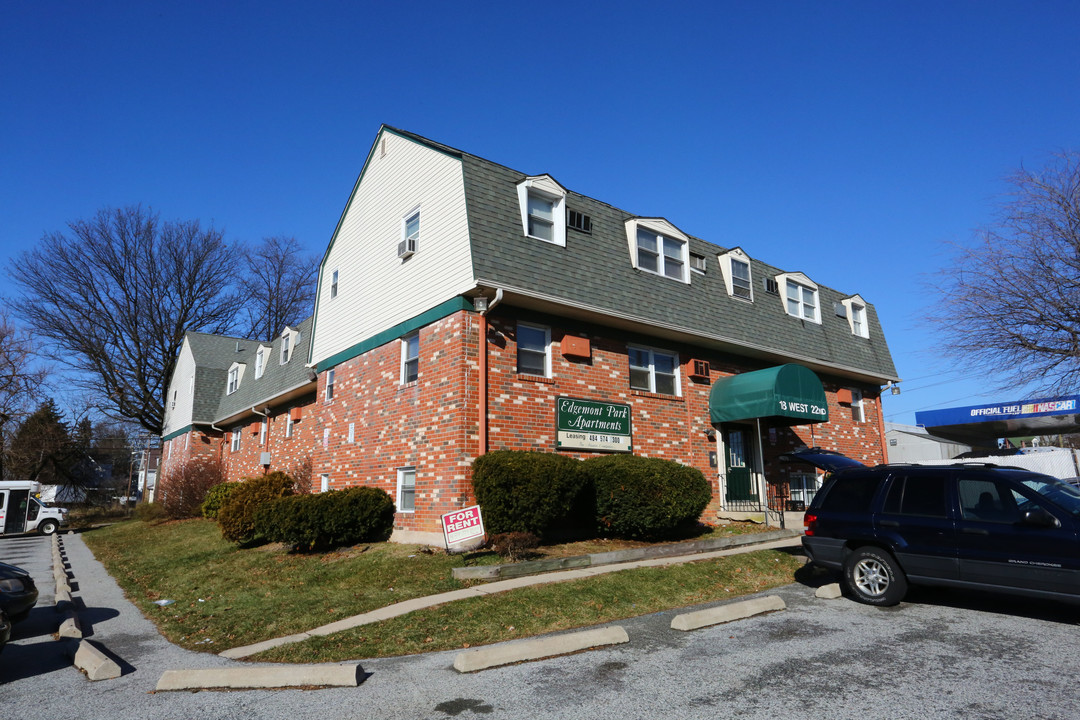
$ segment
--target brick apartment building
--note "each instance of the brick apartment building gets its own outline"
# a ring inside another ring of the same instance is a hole
[[[666,219],[639,217],[563,188],[551,175],[530,176],[386,125],[380,129],[322,261],[314,316],[269,342],[188,334],[170,385],[162,473],[199,454],[216,453],[226,462],[230,479],[310,464],[314,490],[369,484],[389,491],[397,503],[397,538],[431,540],[441,514],[472,504],[470,465],[477,456],[493,449],[543,450],[585,458],[597,452],[627,452],[698,466],[713,483],[714,499],[704,518],[760,511],[766,505],[796,509],[813,495],[818,481],[811,469],[777,463],[779,453],[808,444],[836,450],[867,463],[885,462],[880,393],[898,378],[874,308],[858,294],[845,294],[751,257],[741,248],[725,248],[686,234]]]

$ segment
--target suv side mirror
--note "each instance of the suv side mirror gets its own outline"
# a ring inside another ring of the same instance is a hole
[[[1054,528],[1062,526],[1060,521],[1048,511],[1041,507],[1036,507],[1025,510],[1022,514],[1019,524],[1034,527]]]

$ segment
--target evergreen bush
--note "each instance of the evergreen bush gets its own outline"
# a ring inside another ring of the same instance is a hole
[[[532,533],[545,540],[588,534],[592,526],[591,493],[587,493],[579,461],[567,456],[550,453],[501,450],[487,453],[474,460],[472,481],[475,495],[481,508],[486,531],[491,534],[518,532]]]
[[[216,519],[221,508],[228,500],[231,494],[240,484],[236,482],[222,482],[211,487],[207,493],[201,507],[201,513],[204,518],[211,519]]]
[[[285,472],[275,471],[262,476],[242,479],[234,490],[230,491],[228,499],[220,508],[217,515],[217,521],[226,540],[239,543],[248,543],[257,536],[254,519],[256,509],[264,503],[293,494],[293,481]]]
[[[582,472],[595,490],[597,523],[600,534],[630,539],[653,540],[669,537],[698,520],[711,498],[711,489],[703,474],[698,469],[667,460],[629,455],[610,455],[588,459],[582,463]]]
[[[353,487],[318,494],[285,496],[265,503],[256,509],[254,517],[255,533],[269,541],[282,542],[300,550],[320,550],[366,542],[384,542],[391,536],[396,509],[393,501],[385,491],[371,487]]]

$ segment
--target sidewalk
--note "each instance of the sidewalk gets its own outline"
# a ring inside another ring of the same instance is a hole
[[[576,580],[634,568],[666,566],[761,550],[801,546],[801,535],[794,534],[790,537],[764,542],[756,542],[753,535],[747,535],[741,544],[720,550],[571,569],[496,581],[464,589],[408,600],[299,633],[223,651],[218,655],[231,659],[240,659],[274,648],[303,641],[313,637],[329,635],[360,626],[386,620],[419,610],[459,600],[490,595],[523,587]]]

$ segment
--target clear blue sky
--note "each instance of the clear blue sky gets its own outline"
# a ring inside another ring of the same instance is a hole
[[[912,423],[914,410],[1018,399],[1022,392],[993,392],[987,378],[963,378],[949,371],[922,316],[936,299],[930,275],[946,258],[945,242],[967,242],[972,229],[990,219],[1007,173],[1021,164],[1040,166],[1054,150],[1080,147],[1080,2],[864,2],[563,3],[157,2],[65,2],[5,0],[0,9],[0,263],[71,220],[91,217],[99,208],[142,203],[169,218],[212,222],[237,241],[290,234],[321,256],[380,124],[392,124],[531,174],[552,173],[564,186],[637,214],[666,217],[687,232],[758,258],[876,304],[903,383],[903,395],[885,397],[886,419]]]

